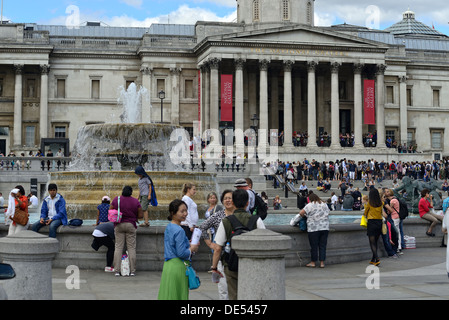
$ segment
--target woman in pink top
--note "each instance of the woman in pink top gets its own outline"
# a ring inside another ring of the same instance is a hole
[[[442,223],[443,219],[443,216],[438,215],[434,213],[429,209],[433,208],[433,198],[428,189],[423,189],[421,192],[421,198],[419,202],[419,214],[421,218],[430,222],[432,223],[426,233],[426,235],[433,237],[436,235],[432,232],[434,227],[436,226],[438,222]]]
[[[398,247],[398,253],[402,253],[402,241],[403,237],[401,225],[401,220],[399,216],[400,205],[398,199],[394,197],[394,192],[390,189],[386,189],[385,191],[385,195],[386,199],[388,199],[389,204],[386,203],[385,207],[387,208],[388,212],[391,216],[391,218],[397,231],[399,236]]]

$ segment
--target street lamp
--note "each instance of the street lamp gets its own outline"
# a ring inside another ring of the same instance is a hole
[[[162,90],[158,93],[158,96],[161,101],[161,123],[163,123],[163,101],[165,98],[165,94],[164,90],[160,89]]]

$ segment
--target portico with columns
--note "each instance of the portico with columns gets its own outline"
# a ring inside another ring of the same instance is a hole
[[[271,129],[278,129],[280,134],[283,130],[282,152],[287,153],[307,152],[311,150],[317,152],[320,133],[326,132],[331,138],[331,144],[319,150],[327,149],[330,153],[340,148],[339,133],[354,133],[354,149],[364,148],[362,140],[364,133],[377,131],[378,143],[375,149],[381,149],[385,153],[384,74],[386,69],[385,54],[387,48],[380,44],[330,32],[325,35],[303,26],[278,28],[271,33],[255,31],[245,34],[245,42],[237,42],[241,35],[236,34],[234,38],[216,40],[211,39],[203,44],[207,48],[199,60],[202,82],[201,99],[202,129],[223,129],[224,127],[245,130],[251,128],[253,114],[259,117],[258,129],[264,129],[268,135]],[[234,74],[234,120],[232,124],[220,122],[220,74]],[[376,125],[363,125],[363,79],[375,79],[376,103]],[[295,148],[291,138],[294,132],[308,133],[307,148]],[[313,42],[295,42],[295,44],[274,40],[285,37],[287,32],[289,38],[311,38]],[[343,110],[344,120],[340,115]]]

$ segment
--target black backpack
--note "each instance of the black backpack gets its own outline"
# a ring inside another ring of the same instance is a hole
[[[268,206],[262,198],[258,194],[251,190],[255,196],[255,204],[253,208],[251,210],[250,208],[251,214],[256,215],[262,219],[264,221],[267,216],[268,210]]]
[[[399,211],[398,213],[401,220],[403,220],[407,218],[409,214],[408,208],[407,204],[404,199],[397,198],[397,199],[399,202],[400,206]]]
[[[231,236],[228,242],[232,243],[232,238],[234,237],[253,230],[256,228],[256,224],[259,217],[256,215],[251,216],[246,227],[233,215],[225,217],[230,221],[232,228]],[[223,252],[223,259],[227,263],[229,271],[238,271],[238,257],[234,249],[233,251],[231,244],[231,249],[229,253]]]

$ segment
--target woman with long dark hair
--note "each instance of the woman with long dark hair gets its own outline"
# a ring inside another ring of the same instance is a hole
[[[383,217],[382,213],[383,209],[383,203],[380,197],[379,191],[373,187],[369,192],[368,202],[365,206],[364,216],[368,219],[367,228],[367,233],[369,240],[370,245],[372,252],[372,258],[370,264],[377,266],[381,263],[377,253],[378,247],[378,240],[382,232],[382,221]]]
[[[165,229],[164,238],[164,263],[158,296],[158,300],[188,300],[189,294],[188,278],[186,275],[186,268],[184,261],[190,260],[192,253],[198,250],[199,245],[192,245],[189,241],[184,231],[181,227],[181,223],[186,220],[188,213],[188,208],[186,203],[182,200],[176,199],[169,204],[169,214],[168,219],[170,222]]]

